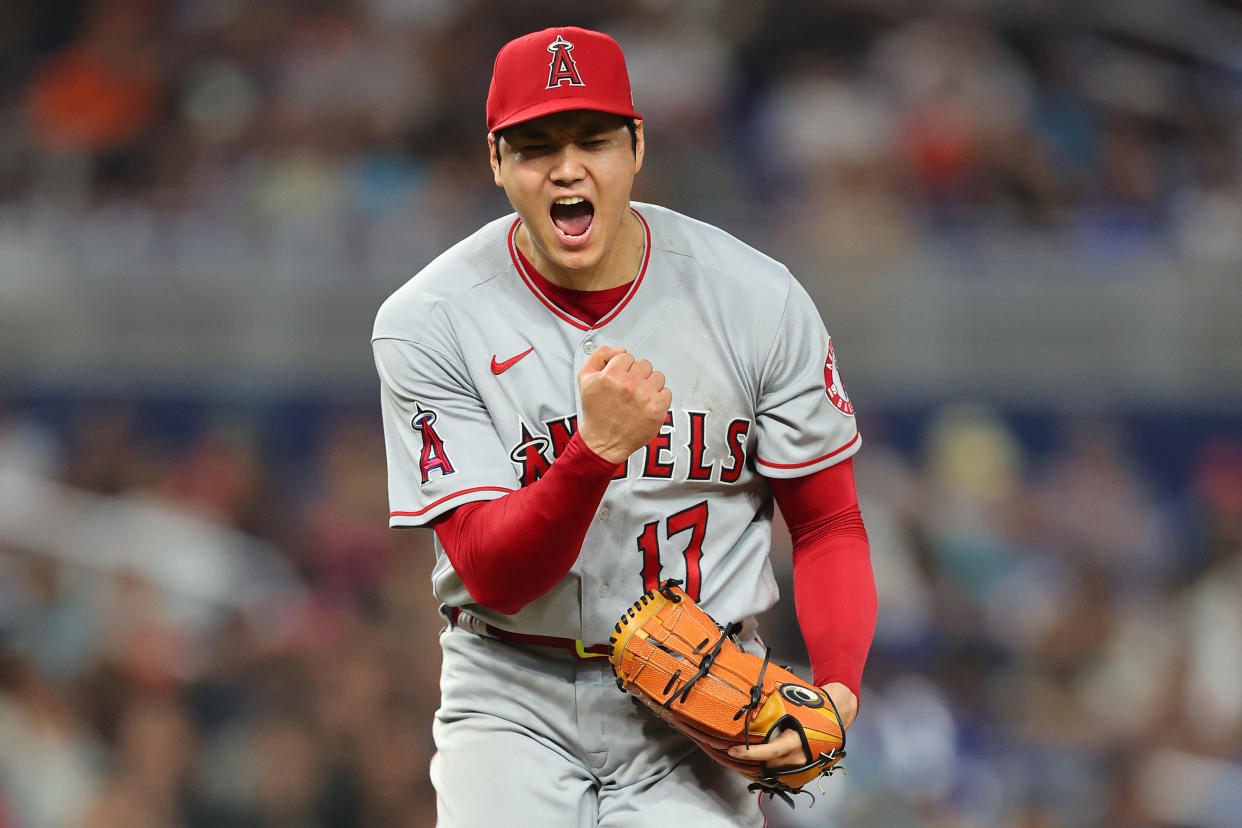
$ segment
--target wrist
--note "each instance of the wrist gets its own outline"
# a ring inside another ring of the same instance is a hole
[[[838,712],[843,729],[848,729],[856,718],[858,710],[858,699],[854,692],[844,685],[838,682],[832,682],[821,686],[822,690],[829,695]]]
[[[582,460],[603,471],[611,473],[615,472],[617,467],[628,458],[628,453],[618,459],[612,459],[621,453],[617,450],[608,451],[606,447],[596,448],[579,431],[573,437],[567,447],[566,455],[573,453],[581,456]]]
[[[580,439],[582,447],[602,462],[609,463],[614,467],[626,461],[632,452],[627,451],[621,447],[594,442],[590,437],[579,431],[576,436]]]

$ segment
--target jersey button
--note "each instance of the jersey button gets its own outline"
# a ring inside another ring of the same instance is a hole
[[[591,340],[587,340],[583,345],[583,350],[585,354],[590,355],[596,350],[596,344]]]
[[[605,598],[608,593],[608,587],[606,584],[601,586],[600,591],[600,598]]]
[[[610,516],[610,511],[609,507],[604,507],[600,509],[598,514],[599,520],[603,521],[607,521]]]

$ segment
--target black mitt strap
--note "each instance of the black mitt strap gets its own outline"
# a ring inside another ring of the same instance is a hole
[[[662,706],[666,709],[670,709],[674,701],[685,702],[690,690],[697,681],[708,674],[715,659],[720,653],[726,639],[740,631],[742,627],[741,622],[731,622],[722,632],[710,651],[703,655],[698,671],[688,679],[680,691],[672,695]]]
[[[846,757],[845,748],[846,732],[838,709],[830,695],[825,692],[841,731],[841,745],[827,753],[822,753],[803,766],[770,770],[764,762],[763,768],[764,774],[761,779],[748,785],[748,790],[766,793],[772,797],[779,796],[791,807],[795,807],[791,794],[796,793],[806,793],[814,799],[814,795],[804,789],[793,789],[780,779],[781,777],[804,772],[817,767],[826,768],[821,775],[830,776],[838,770],[845,770],[833,764]],[[804,754],[811,757],[810,746],[801,725],[795,717],[787,714],[776,721],[772,728],[791,727],[797,732],[802,743]]]

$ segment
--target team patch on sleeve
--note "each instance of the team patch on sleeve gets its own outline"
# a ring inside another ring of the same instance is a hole
[[[416,405],[416,413],[411,420],[412,427],[419,432],[422,439],[422,449],[420,459],[421,484],[428,483],[432,471],[438,470],[443,477],[454,473],[453,466],[445,450],[444,443],[434,427],[438,415],[434,410],[426,409]]]
[[[825,388],[827,397],[836,408],[847,415],[853,416],[855,412],[854,407],[850,401],[843,385],[838,369],[834,345],[829,337],[827,358],[824,369]]]

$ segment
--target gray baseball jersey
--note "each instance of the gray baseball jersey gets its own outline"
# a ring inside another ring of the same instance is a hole
[[[500,497],[540,478],[573,435],[581,408],[576,374],[595,347],[623,347],[665,373],[673,404],[657,439],[634,454],[609,486],[571,571],[547,593],[511,616],[476,606],[438,544],[432,585],[439,599],[511,631],[605,643],[618,618],[640,593],[666,578],[676,578],[721,623],[755,616],[777,601],[777,589],[769,561],[772,498],[764,477],[794,477],[818,471],[853,455],[861,445],[852,407],[843,389],[831,340],[810,297],[783,266],[716,228],[655,205],[633,204],[647,236],[641,269],[625,297],[592,327],[564,313],[543,293],[516,255],[514,215],[490,223],[440,256],[385,301],[376,318],[372,343],[382,387],[392,526],[419,526],[466,502]]]

